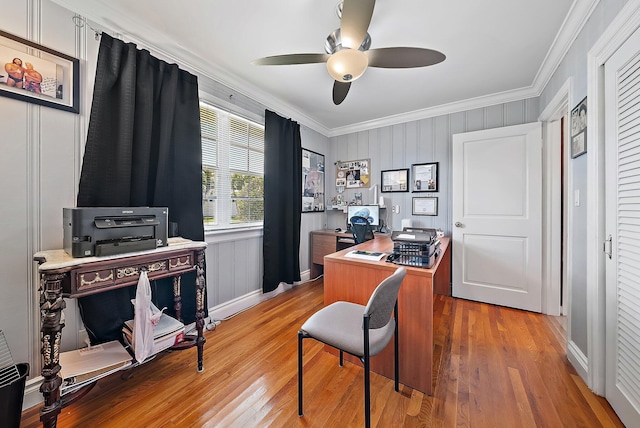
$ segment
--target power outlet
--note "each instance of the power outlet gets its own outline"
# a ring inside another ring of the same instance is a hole
[[[400,206],[398,205],[392,205],[392,212],[396,214],[399,214],[400,212]]]

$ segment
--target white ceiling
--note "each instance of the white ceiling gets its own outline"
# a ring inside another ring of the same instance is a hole
[[[377,0],[369,29],[373,48],[404,46],[428,48],[443,52],[448,57],[442,64],[415,69],[391,69],[369,68],[361,78],[354,82],[344,102],[338,106],[333,105],[331,93],[333,82],[324,64],[273,66],[254,66],[249,62],[260,57],[293,53],[323,53],[326,36],[340,25],[334,9],[339,0],[192,0],[185,2],[169,0],[53,0],[94,22],[116,31],[124,37],[146,43],[144,47],[170,55],[189,68],[200,71],[267,106],[328,136],[445,113],[462,107],[471,108],[539,95],[589,13],[592,0]]]

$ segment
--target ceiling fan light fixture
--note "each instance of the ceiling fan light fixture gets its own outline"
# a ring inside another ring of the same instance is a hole
[[[362,76],[366,70],[368,65],[368,56],[362,51],[354,49],[343,49],[330,56],[327,62],[327,68],[329,73],[336,81],[343,82],[351,82]]]

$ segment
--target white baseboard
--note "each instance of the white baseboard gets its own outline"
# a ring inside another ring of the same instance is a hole
[[[567,348],[567,356],[569,360],[573,366],[576,370],[579,376],[584,380],[587,385],[589,384],[588,379],[588,358],[584,354],[573,341],[569,341]]]
[[[289,290],[295,286],[304,283],[310,279],[310,271],[308,270],[301,272],[301,282],[293,284],[280,283],[277,289],[267,293],[263,293],[262,290],[256,290],[247,294],[208,309],[208,315],[207,325],[212,320],[222,320],[249,308],[257,304],[270,299],[285,291]]]
[[[205,326],[215,320],[222,320],[262,302],[272,298],[279,294],[305,282],[310,279],[310,270],[301,272],[301,282],[293,284],[280,283],[277,289],[268,293],[263,293],[260,289],[211,308],[208,311],[209,315],[205,321]],[[43,378],[39,375],[38,377],[28,380],[25,387],[25,395],[23,405],[23,411],[32,407],[43,403],[43,397],[39,390]],[[195,327],[195,322],[186,327],[186,332]]]
[[[43,396],[40,392],[39,388],[43,380],[42,376],[38,376],[38,377],[31,379],[26,382],[25,389],[24,399],[22,407],[23,411],[30,408],[43,403]]]

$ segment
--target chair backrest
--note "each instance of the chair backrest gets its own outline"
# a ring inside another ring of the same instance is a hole
[[[367,218],[359,216],[353,216],[350,220],[352,233],[356,244],[358,244],[369,240],[374,239],[374,235],[372,227]]]
[[[390,321],[397,299],[400,287],[403,280],[406,274],[406,269],[400,266],[393,274],[382,281],[376,288],[372,294],[365,308],[364,313],[369,315],[369,329],[375,329],[383,327]]]

